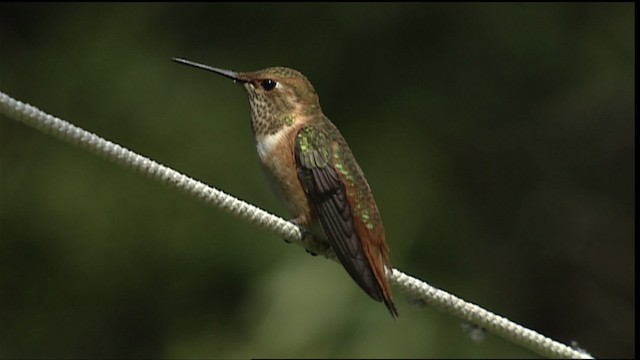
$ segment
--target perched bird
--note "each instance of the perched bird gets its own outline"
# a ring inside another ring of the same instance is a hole
[[[394,318],[399,314],[393,302],[391,289],[385,275],[385,267],[391,269],[383,225],[369,185],[345,140],[336,127],[322,112],[317,94],[312,85],[304,75],[295,70],[283,67],[273,67],[252,72],[235,72],[216,68],[175,57],[176,62],[210,71],[229,78],[242,85],[248,94],[252,117],[251,126],[256,139],[258,155],[273,188],[284,201],[295,217],[292,221],[300,226],[304,231],[310,230],[315,241],[323,241],[325,236],[338,259],[351,277],[373,299],[384,303]]]

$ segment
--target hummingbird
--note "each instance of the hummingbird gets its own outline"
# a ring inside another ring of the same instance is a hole
[[[382,221],[369,185],[349,146],[337,128],[322,111],[317,93],[311,83],[301,72],[285,67],[273,67],[251,72],[237,72],[221,69],[179,58],[172,58],[176,62],[212,72],[226,77],[243,86],[248,96],[251,110],[251,127],[256,140],[258,156],[272,187],[295,217],[292,221],[300,228],[303,234],[308,234],[329,246],[352,279],[374,300],[383,302],[394,318],[399,315],[394,304],[390,287],[385,275],[385,268],[392,270]]]

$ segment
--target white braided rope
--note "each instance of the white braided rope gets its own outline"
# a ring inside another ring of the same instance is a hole
[[[159,181],[189,194],[211,205],[222,209],[263,227],[293,242],[301,244],[301,232],[294,224],[223,192],[191,178],[116,144],[29,105],[14,99],[0,91],[0,112],[10,118],[24,123],[63,140],[78,145],[125,167],[131,168]],[[446,292],[433,287],[420,280],[405,274],[397,269],[387,272],[387,276],[392,285],[432,306],[446,311],[466,321],[477,325],[546,357],[557,358],[592,358],[587,352],[579,351],[512,322],[505,318],[494,314],[476,305],[464,301]],[[312,248],[310,249],[327,257],[336,259],[330,251]]]
[[[413,297],[424,301],[428,304],[483,328],[546,357],[555,358],[576,358],[593,359],[591,355],[585,352],[576,350],[568,346],[548,338],[534,331],[517,324],[501,316],[492,313],[474,304],[465,301],[449,293],[431,286],[420,280],[393,268],[392,274],[388,277],[391,283]]]

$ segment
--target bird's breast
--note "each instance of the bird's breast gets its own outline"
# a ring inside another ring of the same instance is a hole
[[[257,151],[271,186],[281,200],[283,200],[289,209],[296,218],[302,216],[302,220],[311,220],[311,212],[307,197],[298,178],[297,169],[294,154],[294,149],[295,137],[300,127],[290,126],[282,129],[275,133],[266,135],[260,135],[256,137],[257,143]]]
[[[276,156],[285,150],[281,148],[287,146],[288,141],[287,137],[289,137],[291,130],[288,127],[272,134],[262,135],[256,136],[257,145],[257,149],[260,159],[263,163],[269,160],[269,157]]]

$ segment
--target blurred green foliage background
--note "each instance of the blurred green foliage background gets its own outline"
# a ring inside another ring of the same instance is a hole
[[[246,4],[5,4],[0,4],[0,89],[10,95],[284,217],[290,216],[270,191],[260,169],[249,124],[249,107],[243,90],[224,78],[173,63],[168,59],[178,56],[228,69],[246,71],[276,65],[289,66],[305,73],[318,90],[324,111],[342,131],[368,177],[384,220],[395,267],[560,341],[577,343],[598,357],[634,357],[635,75],[634,4]],[[311,256],[275,236],[134,173],[3,116],[0,121],[0,357],[152,357],[156,358],[281,357],[532,357],[538,356],[491,334],[477,344],[465,334],[458,319],[414,304],[396,290],[400,319],[394,322],[382,305],[369,299],[337,264]]]

